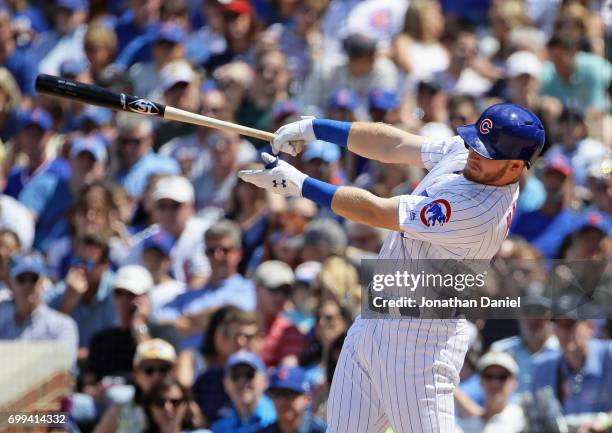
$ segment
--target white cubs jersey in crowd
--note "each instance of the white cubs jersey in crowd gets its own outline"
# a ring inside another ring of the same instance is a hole
[[[475,183],[464,178],[461,173],[466,163],[468,152],[461,137],[457,136],[441,141],[426,142],[422,149],[422,157],[425,167],[429,172],[410,195],[400,196],[399,219],[402,232],[390,232],[379,254],[379,258],[430,259],[491,259],[497,252],[508,233],[508,228],[512,218],[519,191],[518,183],[500,187]]]
[[[333,378],[328,405],[328,433],[384,433],[388,426],[392,426],[394,433],[455,433],[453,389],[459,384],[459,375],[468,347],[467,321],[463,319],[428,319],[417,317],[397,317],[379,319],[358,318],[348,331]],[[474,259],[489,260],[496,254],[508,232],[518,192],[518,184],[499,187],[483,185],[466,180],[461,174],[469,154],[459,136],[442,141],[431,141],[422,146],[422,159],[429,172],[412,193],[400,197],[399,215],[401,231],[388,234],[378,259],[395,259],[403,268],[409,268],[413,259],[444,259],[459,260]]]

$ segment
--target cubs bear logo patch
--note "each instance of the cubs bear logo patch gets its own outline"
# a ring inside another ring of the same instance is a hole
[[[420,214],[421,222],[427,227],[432,227],[436,225],[441,226],[450,221],[452,210],[449,202],[444,199],[436,199],[422,208]]]

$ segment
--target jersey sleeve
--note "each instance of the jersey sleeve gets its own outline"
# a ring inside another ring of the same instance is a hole
[[[467,153],[463,140],[458,136],[444,139],[434,139],[436,138],[427,139],[423,144],[421,148],[421,157],[425,168],[429,171],[431,170],[448,155],[454,154]]]
[[[439,245],[470,248],[480,243],[488,230],[487,226],[491,219],[488,212],[481,204],[459,194],[449,192],[432,197],[412,195],[401,195],[399,203],[399,222],[402,236]]]

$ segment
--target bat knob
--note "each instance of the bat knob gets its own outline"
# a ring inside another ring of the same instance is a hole
[[[265,165],[265,169],[271,169],[277,166],[278,161],[278,157],[276,157],[273,161]]]

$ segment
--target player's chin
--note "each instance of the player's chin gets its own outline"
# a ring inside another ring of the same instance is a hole
[[[473,168],[468,165],[466,165],[462,172],[464,178],[471,181],[475,182],[479,182],[480,181],[480,177],[478,171],[473,169]]]

